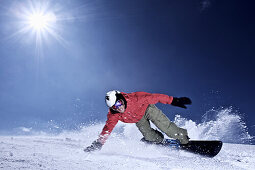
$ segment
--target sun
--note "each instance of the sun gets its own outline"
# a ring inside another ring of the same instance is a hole
[[[48,44],[52,44],[56,41],[62,45],[63,47],[67,48],[68,42],[62,37],[64,29],[62,28],[63,24],[60,24],[66,19],[61,14],[61,6],[56,6],[54,1],[46,0],[28,0],[26,1],[14,3],[13,7],[11,11],[15,18],[17,22],[16,32],[14,32],[8,36],[8,40],[9,39],[17,37],[22,36],[26,39],[25,42],[29,43],[35,47],[36,56],[42,56],[43,52],[43,48],[47,46]],[[61,22],[60,20],[61,17]]]
[[[43,11],[37,10],[33,10],[33,12],[26,15],[26,23],[27,27],[30,27],[27,29],[32,29],[38,33],[43,32],[49,33],[52,32],[52,29],[57,27],[53,27],[56,25],[56,21],[57,19],[54,13],[46,10],[41,10]]]
[[[30,26],[31,27],[37,31],[43,31],[47,29],[49,29],[50,25],[56,21],[56,18],[54,14],[47,13],[45,14],[37,12],[38,13],[34,13],[28,16],[28,22]]]

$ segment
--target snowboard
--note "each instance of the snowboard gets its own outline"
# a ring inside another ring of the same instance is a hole
[[[222,147],[222,141],[216,140],[191,140],[186,144],[180,144],[177,140],[171,139],[164,139],[163,143],[155,143],[147,141],[146,142],[144,138],[140,141],[142,141],[148,144],[154,144],[162,146],[172,148],[170,149],[175,149],[182,150],[196,154],[198,154],[207,157],[213,157],[217,155],[220,151]]]
[[[222,141],[214,140],[190,140],[188,144],[180,144],[180,149],[183,150],[197,154],[208,157],[213,157],[217,155],[220,151],[222,147]]]

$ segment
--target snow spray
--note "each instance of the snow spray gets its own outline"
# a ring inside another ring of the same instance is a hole
[[[181,115],[176,115],[174,121],[178,126],[185,128],[188,130],[189,136],[191,139],[206,140],[222,140],[223,142],[230,143],[234,143],[251,144],[253,139],[253,137],[248,133],[248,129],[245,123],[242,119],[241,116],[234,112],[232,108],[230,106],[229,108],[213,109],[210,110],[206,112],[207,113],[203,115],[202,123],[197,123],[191,120],[187,120],[187,119],[180,116]]]

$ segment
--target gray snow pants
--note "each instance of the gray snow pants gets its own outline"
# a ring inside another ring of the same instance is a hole
[[[188,142],[187,130],[182,128],[177,127],[175,123],[171,122],[162,111],[157,108],[156,106],[152,104],[148,106],[144,115],[140,121],[136,123],[136,125],[144,137],[147,141],[157,142],[158,143],[163,141],[164,137],[162,133],[157,130],[153,129],[150,125],[150,121],[159,129],[169,137],[172,138],[177,139],[183,144],[189,143]]]

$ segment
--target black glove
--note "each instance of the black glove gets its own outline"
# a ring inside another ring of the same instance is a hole
[[[187,109],[185,108],[188,108],[184,105],[188,104],[191,104],[192,103],[190,99],[186,97],[179,97],[181,98],[174,97],[172,102],[171,105],[176,106],[183,108]]]
[[[89,146],[83,150],[86,152],[92,152],[90,151],[100,150],[102,148],[103,144],[100,142],[98,142],[97,140],[93,142],[91,146]]]

